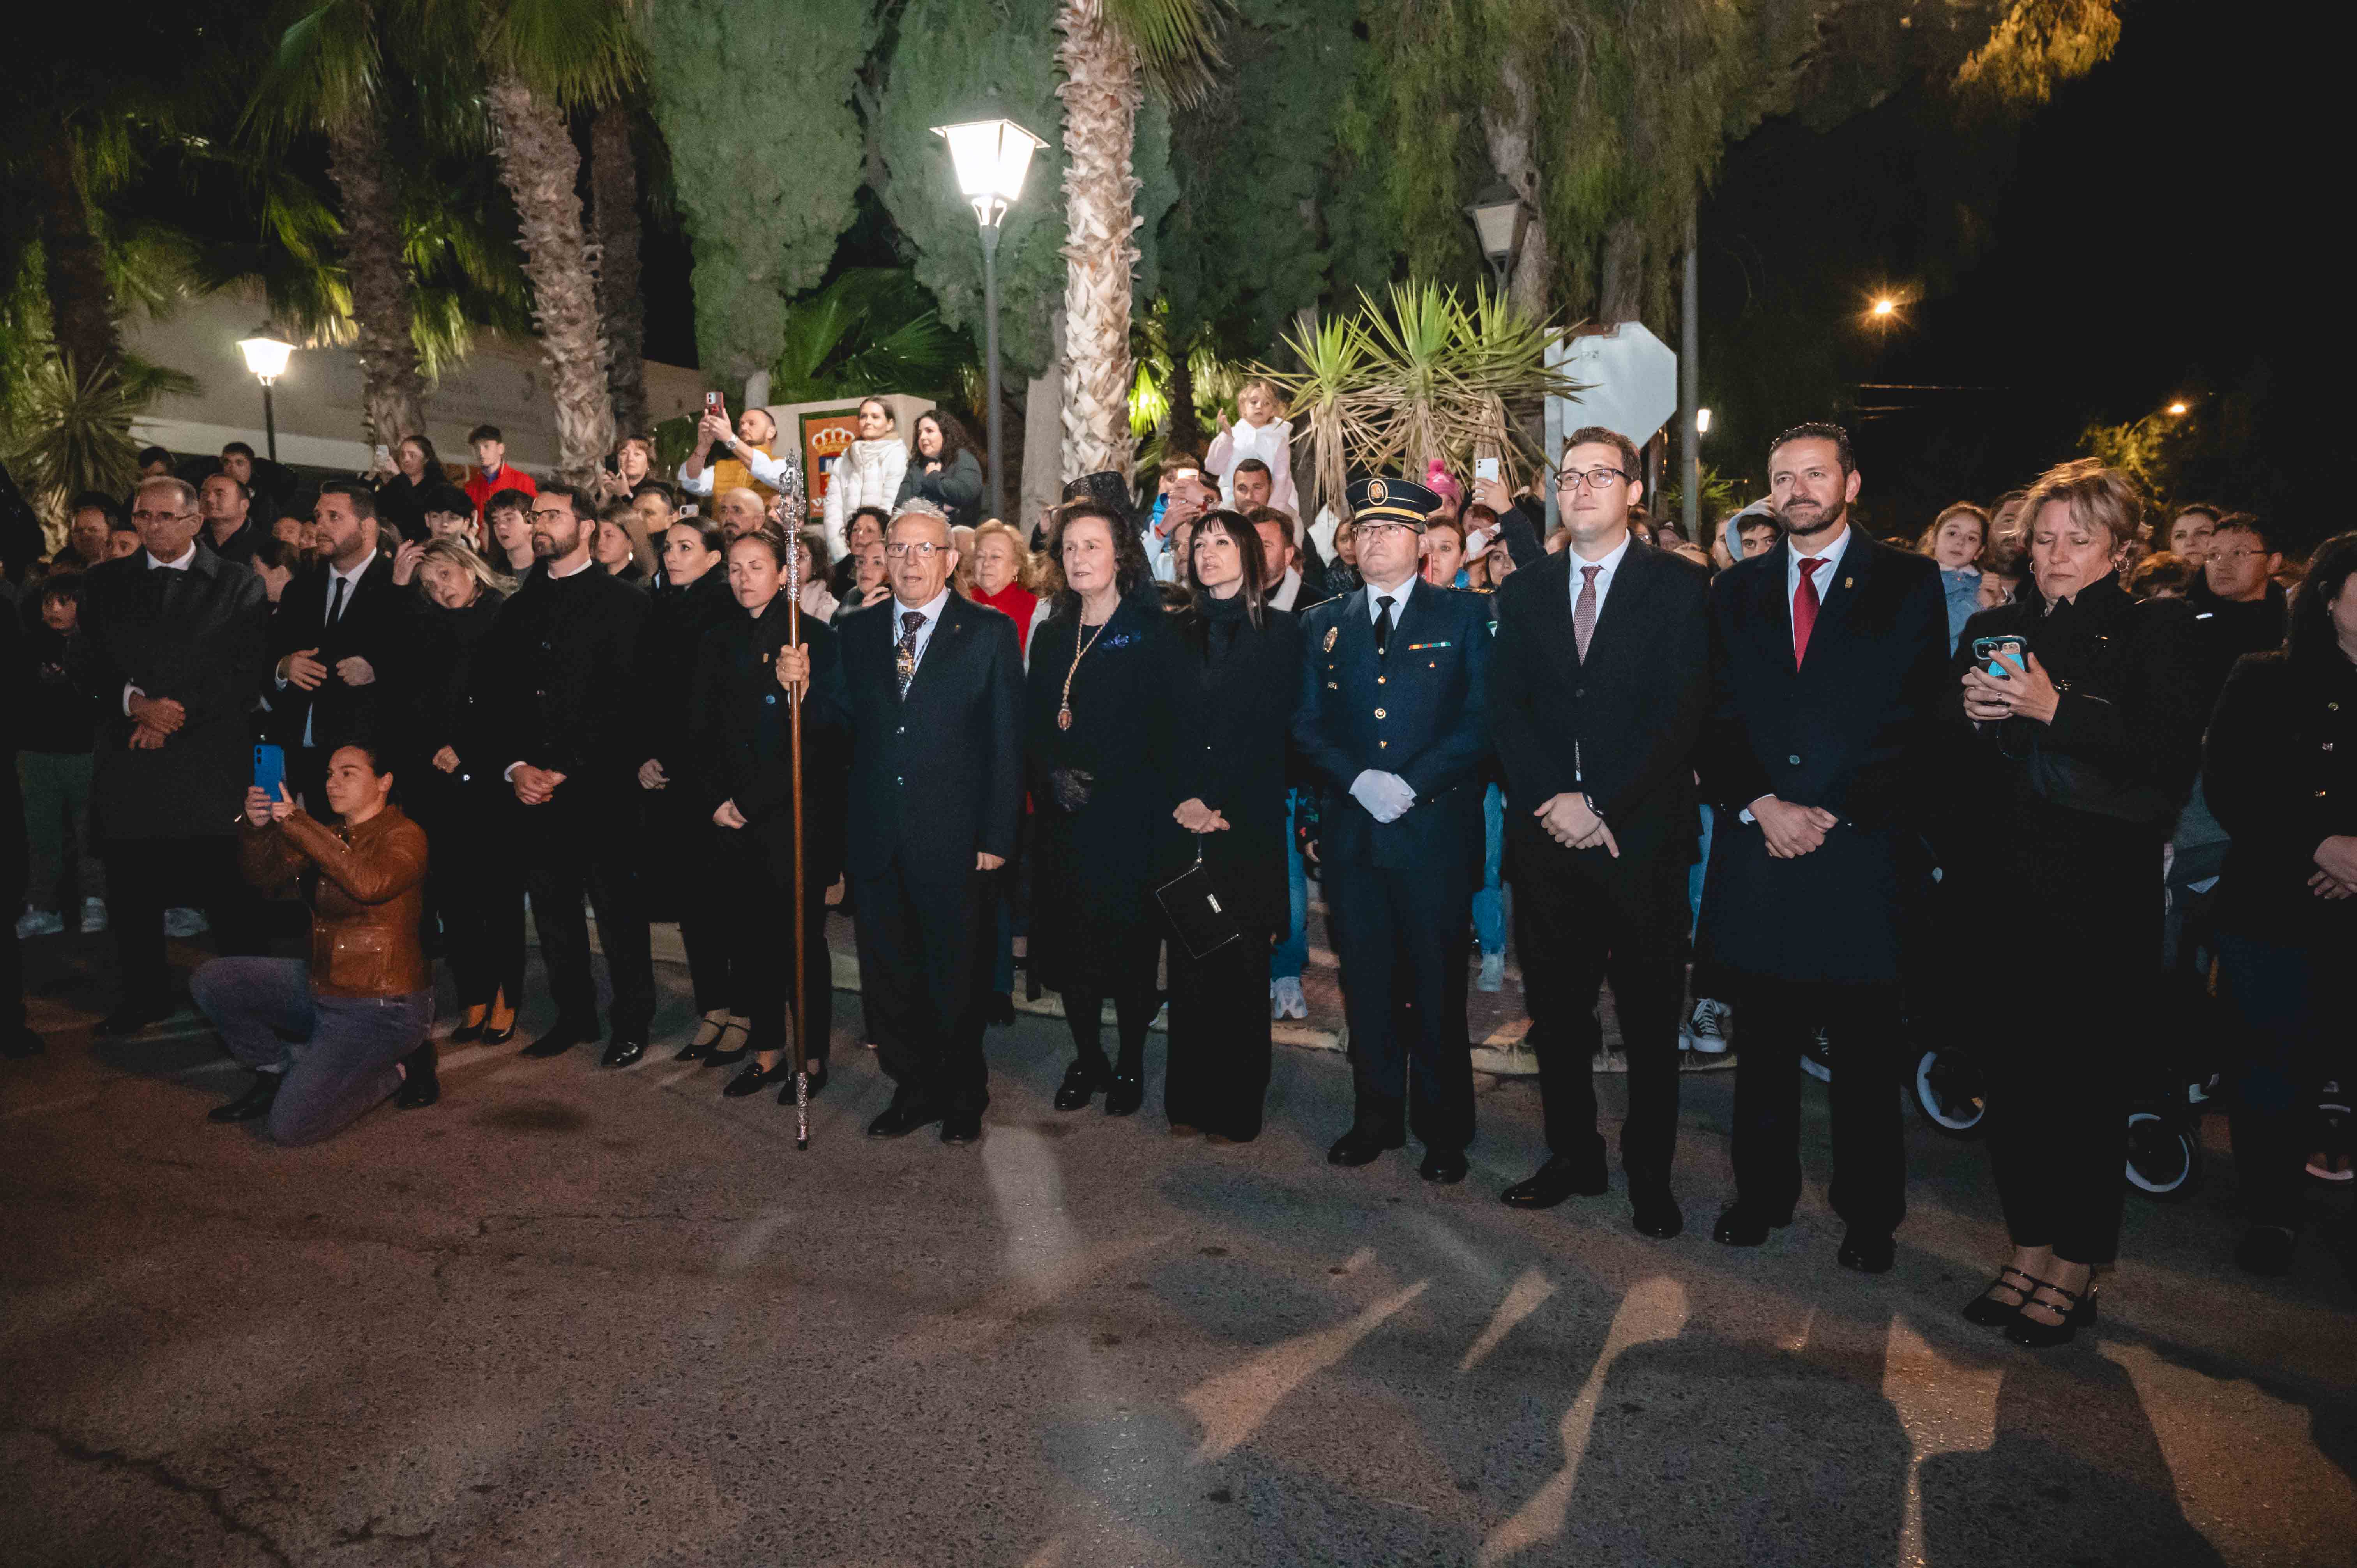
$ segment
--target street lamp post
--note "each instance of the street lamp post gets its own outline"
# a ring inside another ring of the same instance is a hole
[[[259,380],[263,392],[267,454],[272,462],[277,461],[272,384],[285,371],[295,347],[275,335],[266,323],[237,344],[250,371]]]
[[[1510,274],[1520,249],[1527,214],[1515,192],[1501,180],[1496,180],[1466,210],[1475,226],[1480,244],[1492,270],[1499,293],[1503,295],[1508,289]]]
[[[961,191],[975,209],[984,256],[985,286],[988,489],[991,516],[1003,518],[1003,446],[997,302],[995,261],[1002,218],[1019,195],[1032,155],[1046,143],[1009,119],[995,118],[931,128],[947,142]]]

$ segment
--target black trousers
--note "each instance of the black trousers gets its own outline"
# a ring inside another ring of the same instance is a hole
[[[640,891],[640,857],[626,798],[585,793],[567,803],[563,791],[583,782],[575,779],[544,805],[523,807],[524,876],[559,1020],[594,1034],[598,1014],[583,901],[594,908],[613,994],[611,1021],[616,1033],[643,1032],[652,1021],[655,1001],[649,929]]]
[[[2222,995],[2233,1017],[2230,1120],[2239,1202],[2249,1222],[2298,1230],[2302,1216],[2305,1161],[2316,1151],[2315,1092],[2329,1079],[2348,1085],[2352,1054],[2347,954],[2222,932],[2216,937]]]
[[[1141,1074],[1146,1040],[1159,1004],[1157,972],[1162,939],[1159,922],[1149,922],[1114,944],[1115,950],[1100,967],[1107,972],[1091,977],[1098,984],[1109,983],[1108,991],[1067,984],[1060,993],[1079,1061],[1104,1072],[1112,1069],[1131,1077]],[[1108,995],[1114,1001],[1118,1033],[1118,1066],[1107,1062],[1101,1041],[1103,1005]],[[996,908],[991,915],[995,943]],[[995,946],[990,956],[995,966]]]
[[[726,972],[713,982],[727,1007],[750,1018],[749,1045],[755,1050],[783,1049],[788,1042],[788,1010],[796,994],[808,995],[806,1058],[815,1064],[827,1060],[833,1024],[834,992],[831,960],[826,942],[826,889],[832,878],[817,869],[806,879],[802,894],[805,928],[804,963],[798,978],[793,961],[792,853],[790,826],[780,824],[747,830],[709,829],[716,842],[707,853],[736,873],[714,892],[706,940],[720,939]]]
[[[445,953],[461,1007],[489,1006],[502,993],[510,1008],[521,1005],[526,957],[523,871],[518,854],[516,813],[523,809],[488,788],[451,781],[414,793],[405,806],[427,833],[430,860],[430,897],[442,923]]]
[[[851,877],[856,905],[855,921],[868,1036],[877,1045],[881,1066],[898,1086],[931,1095],[951,1110],[978,1112],[988,1103],[982,989],[994,947],[989,875],[968,866],[942,877],[914,875],[898,856],[878,875]]]
[[[1799,1133],[1803,1048],[1821,1024],[1827,1031],[1833,1059],[1831,1095],[1834,1175],[1829,1192],[1831,1207],[1848,1225],[1867,1234],[1893,1232],[1904,1218],[1906,1173],[1900,1090],[1904,1055],[1900,1035],[1901,1001],[1898,983],[1801,983],[1746,977],[1734,998],[1738,1027],[1733,1161],[1739,1201],[1773,1217],[1793,1207],[1802,1188]]]
[[[2157,948],[2140,954],[2145,972],[2105,965],[2105,984],[2031,983],[2010,993],[2001,1018],[1993,1016],[1982,1044],[1986,1062],[1987,1144],[2009,1238],[2017,1247],[2050,1247],[2064,1261],[2095,1266],[2115,1261],[2125,1203],[2129,1060],[2119,1041],[2152,1035],[2123,1027],[2123,1013],[2153,990],[2157,982]],[[1837,1045],[1834,1078],[1842,1075]]]
[[[124,999],[162,1004],[172,992],[162,921],[166,908],[185,903],[202,909],[210,924],[216,951],[223,956],[250,956],[262,951],[258,897],[245,885],[237,865],[237,840],[227,836],[116,840],[106,845],[110,927],[115,941]]]
[[[1174,931],[1168,940],[1169,1009],[1164,1107],[1169,1122],[1240,1142],[1250,1142],[1261,1132],[1272,1058],[1272,1021],[1267,998],[1274,929],[1246,927],[1238,940],[1200,959],[1193,958]]]
[[[1628,1114],[1621,1133],[1621,1158],[1632,1187],[1668,1183],[1675,1147],[1679,1102],[1679,1039],[1689,918],[1686,866],[1665,850],[1639,862],[1601,850],[1572,851],[1516,830],[1514,913],[1549,1150],[1555,1155],[1583,1160],[1602,1158],[1592,1064],[1603,1036],[1597,1012],[1601,982],[1610,980],[1628,1063]]]
[[[1340,961],[1354,1079],[1357,1126],[1393,1130],[1405,1124],[1431,1152],[1461,1152],[1472,1140],[1475,1121],[1466,1010],[1467,972],[1465,945],[1473,881],[1469,866],[1453,863],[1403,871],[1332,861],[1323,868],[1330,929]]]

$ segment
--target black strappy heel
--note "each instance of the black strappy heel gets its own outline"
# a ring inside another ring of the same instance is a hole
[[[1999,1326],[2012,1320],[2030,1298],[2039,1283],[2034,1277],[2010,1265],[2005,1265],[1985,1291],[1964,1305],[1962,1315],[1966,1321],[1981,1326]],[[2001,1289],[2012,1291],[2021,1299],[2009,1304],[1996,1300],[1989,1293]],[[2026,1283],[2022,1285],[2014,1284],[2007,1279],[2007,1274]]]
[[[2071,1343],[2079,1328],[2093,1325],[2097,1315],[2097,1290],[2092,1280],[2083,1293],[2071,1291],[2050,1282],[2039,1281],[2025,1306],[2035,1301],[2038,1290],[2047,1292],[2067,1302],[2061,1323],[2046,1324],[2018,1312],[2004,1331],[2007,1338],[2017,1345],[2039,1350]],[[2056,1302],[2037,1302],[2040,1305],[2055,1311]]]

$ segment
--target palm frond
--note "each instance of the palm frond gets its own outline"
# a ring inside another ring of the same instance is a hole
[[[52,353],[31,371],[20,388],[15,423],[29,438],[8,456],[8,466],[38,509],[50,517],[61,513],[67,498],[84,489],[120,494],[136,475],[138,444],[131,433],[131,422],[145,402],[127,382],[118,365],[102,366],[87,373],[79,372],[69,357]]]
[[[240,131],[265,147],[283,147],[297,136],[352,114],[373,112],[382,85],[383,61],[372,0],[327,0],[296,16],[284,30],[249,102]]]
[[[1103,23],[1126,43],[1137,59],[1140,76],[1147,89],[1168,102],[1185,108],[1200,103],[1216,84],[1226,63],[1220,48],[1221,35],[1238,15],[1228,0],[1101,0]]]
[[[489,7],[490,18],[481,41],[483,59],[494,68],[510,67],[528,84],[565,110],[598,108],[619,100],[639,84],[643,75],[642,53],[630,21],[630,6],[619,0],[507,0]]]

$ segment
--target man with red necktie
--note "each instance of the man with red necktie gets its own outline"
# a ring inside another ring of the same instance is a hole
[[[1723,813],[1712,846],[1698,945],[1736,991],[1739,1034],[1733,1155],[1738,1193],[1713,1231],[1722,1244],[1756,1247],[1790,1220],[1803,1184],[1798,1145],[1801,1048],[1822,1026],[1837,1066],[1831,1086],[1835,1170],[1828,1197],[1848,1228],[1836,1261],[1863,1273],[1889,1270],[1904,1207],[1905,1165],[1900,1094],[1900,941],[1928,873],[1919,819],[1945,664],[1945,609],[1935,562],[1878,542],[1849,525],[1861,478],[1846,431],[1812,422],[1777,436],[1769,452],[1770,493],[1786,537],[1720,575],[1712,590],[1714,712],[1696,757],[1702,791]]]

